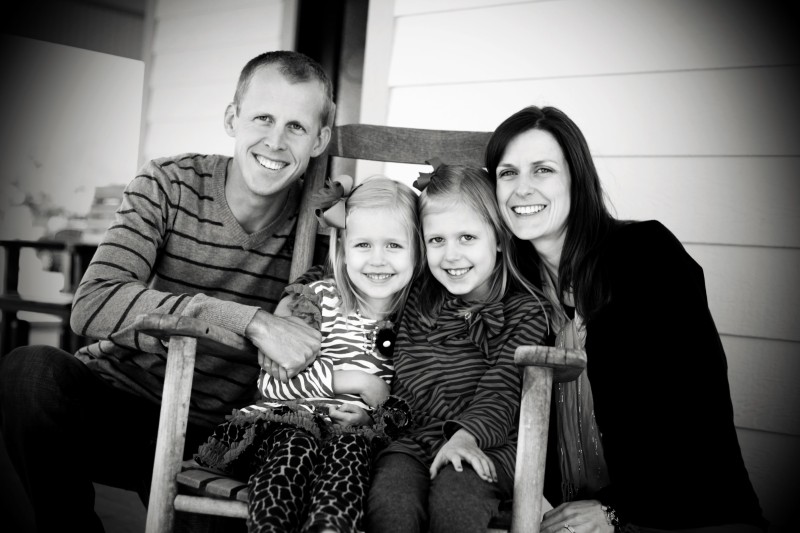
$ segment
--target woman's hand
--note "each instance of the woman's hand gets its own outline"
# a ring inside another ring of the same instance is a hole
[[[439,470],[447,464],[452,463],[455,470],[460,473],[463,469],[461,461],[467,461],[476,473],[484,480],[488,482],[497,482],[497,475],[493,461],[480,449],[473,435],[464,429],[460,429],[440,448],[430,468],[431,479],[435,478]]]
[[[613,533],[614,527],[608,523],[600,502],[596,500],[580,500],[564,503],[544,514],[540,530],[541,533]]]
[[[335,406],[331,406],[329,410],[329,417],[339,425],[346,426],[355,426],[372,425],[372,420],[369,414],[363,408],[350,404],[343,404]]]

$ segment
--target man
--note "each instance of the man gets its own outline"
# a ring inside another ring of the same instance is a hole
[[[129,185],[113,226],[109,228],[76,293],[71,324],[76,333],[102,340],[72,355],[50,346],[31,346],[15,350],[0,360],[0,408],[3,436],[11,459],[32,503],[39,533],[58,530],[103,531],[94,510],[92,481],[137,491],[147,503],[165,366],[165,348],[161,341],[131,330],[137,314],[152,312],[195,316],[244,335],[291,377],[317,355],[319,334],[298,323],[271,315],[288,277],[300,192],[300,180],[311,158],[323,153],[330,138],[334,112],[331,82],[316,62],[296,52],[262,53],[243,68],[233,102],[225,109],[224,129],[235,140],[234,157],[188,154],[151,161]],[[186,451],[190,455],[225,414],[255,399],[258,366],[239,364],[200,354],[197,359]]]

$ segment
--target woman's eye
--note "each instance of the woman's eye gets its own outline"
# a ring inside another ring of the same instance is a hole
[[[552,173],[553,171],[553,170],[547,167],[539,167],[541,168],[537,168],[535,172],[538,173]]]
[[[509,169],[504,169],[506,170],[503,170],[498,173],[498,177],[501,178],[514,176],[517,173],[513,170]]]

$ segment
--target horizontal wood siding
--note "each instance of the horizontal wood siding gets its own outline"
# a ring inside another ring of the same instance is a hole
[[[658,219],[670,228],[704,269],[710,307],[726,348],[735,418],[746,463],[768,518],[777,526],[787,527],[792,519],[800,469],[800,351],[800,128],[800,52],[794,30],[800,17],[792,8],[746,0],[565,0],[537,1],[449,0],[394,0],[391,14],[378,14],[368,27],[368,49],[383,51],[366,64],[365,85],[383,93],[364,96],[364,102],[385,102],[382,109],[368,108],[367,121],[405,127],[465,130],[491,130],[512,113],[527,105],[555,105],[569,114],[586,133],[613,210],[621,219]],[[391,165],[382,170],[410,184],[416,176],[417,167]]]
[[[284,48],[288,40],[287,33],[294,36],[294,27],[286,23],[287,7],[291,8],[291,0],[235,0],[226,2],[178,0],[157,0],[153,12],[148,83],[148,101],[144,124],[146,128],[143,140],[142,160],[189,151],[232,154],[233,141],[223,130],[224,109],[232,100],[240,70],[248,60],[263,52]]]

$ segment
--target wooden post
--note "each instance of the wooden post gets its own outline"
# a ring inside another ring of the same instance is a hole
[[[172,336],[169,342],[169,350],[165,373],[164,393],[162,398],[156,451],[146,525],[146,533],[161,533],[172,530],[175,518],[174,501],[177,495],[177,476],[183,456],[196,353],[197,339],[192,337]]]
[[[539,533],[542,516],[542,500],[549,421],[549,416],[553,378],[553,368],[526,365],[524,369],[517,457],[514,482],[514,500],[511,533]]]

